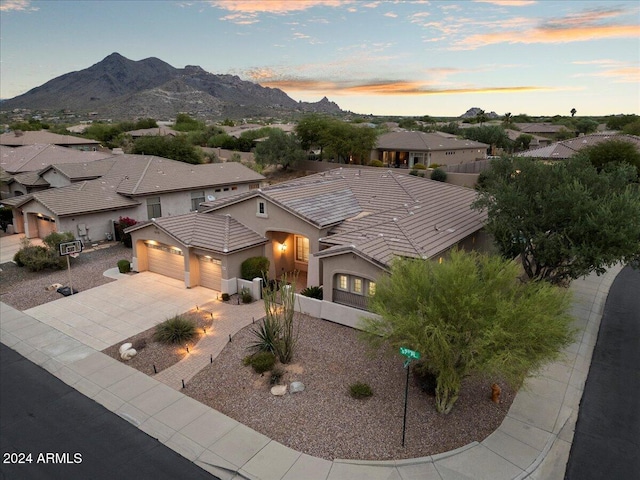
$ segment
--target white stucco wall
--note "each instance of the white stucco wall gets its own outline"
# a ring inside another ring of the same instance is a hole
[[[58,232],[72,232],[77,238],[81,239],[85,242],[94,242],[106,240],[108,231],[115,239],[115,234],[113,226],[113,222],[118,220],[120,216],[134,218],[134,209],[124,209],[126,210],[109,211],[69,217],[62,217],[58,219]],[[79,225],[85,225],[86,234],[83,236]]]

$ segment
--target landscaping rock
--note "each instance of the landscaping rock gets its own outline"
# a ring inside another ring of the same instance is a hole
[[[127,360],[129,360],[134,357],[137,353],[137,352],[135,349],[131,348],[121,353],[121,358],[126,361]]]
[[[296,381],[292,382],[291,382],[289,390],[291,394],[292,393],[302,392],[305,390],[305,386],[302,382]]]
[[[121,355],[126,351],[132,348],[132,343],[125,343],[121,345],[119,349],[119,354]]]
[[[271,394],[275,396],[283,396],[285,395],[287,390],[287,386],[285,385],[277,385],[271,388]]]

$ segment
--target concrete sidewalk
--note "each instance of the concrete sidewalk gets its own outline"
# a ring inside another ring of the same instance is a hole
[[[525,388],[519,391],[502,425],[481,443],[475,442],[451,452],[415,459],[379,462],[319,459],[293,450],[184,395],[180,392],[105,355],[71,334],[83,333],[79,324],[69,334],[4,304],[0,304],[0,341],[49,371],[82,393],[108,408],[206,470],[224,479],[241,478],[267,480],[410,479],[436,480],[471,479],[563,479],[578,410],[608,290],[621,267],[616,267],[600,278],[594,275],[574,282],[571,288],[575,297],[573,310],[580,333],[575,344],[566,349],[563,360],[548,366],[536,376],[529,379]],[[185,311],[194,306],[191,290],[183,290]],[[48,310],[44,307],[37,315],[46,320]],[[125,279],[108,285],[127,283]],[[98,295],[103,286],[92,290]],[[96,340],[90,333],[89,340]]]

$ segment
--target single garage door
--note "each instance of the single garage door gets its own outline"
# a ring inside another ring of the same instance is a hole
[[[37,222],[38,234],[39,238],[44,238],[48,235],[56,231],[56,225],[55,220],[48,218],[44,218],[38,217]]]
[[[184,280],[184,257],[180,251],[167,245],[157,244],[147,244],[148,260],[148,267],[150,271],[180,280]]]
[[[219,291],[221,290],[221,264],[220,260],[212,258],[208,258],[204,256],[199,256],[200,278],[200,284],[201,286]]]

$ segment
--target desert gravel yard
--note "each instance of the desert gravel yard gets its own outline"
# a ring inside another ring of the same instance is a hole
[[[412,377],[410,381],[405,448],[401,446],[406,371],[399,353],[387,355],[371,352],[356,330],[326,321],[304,316],[300,322],[299,344],[292,364],[283,366],[286,372],[279,383],[288,385],[292,381],[302,381],[306,387],[305,391],[280,397],[270,395],[269,373],[260,376],[242,362],[249,353],[247,346],[256,339],[251,332],[254,324],[237,332],[218,357],[189,381],[182,392],[281,443],[309,455],[330,459],[388,460],[421,457],[448,451],[485,438],[500,426],[516,394],[502,383],[502,403],[496,405],[490,401],[491,385],[496,379],[470,378],[465,381],[458,401],[449,415],[437,414],[433,398],[422,391]],[[60,293],[47,291],[46,287],[54,283],[68,284],[67,270],[32,273],[11,263],[0,264],[0,300],[20,310],[25,310],[61,298]],[[117,243],[110,247],[82,253],[72,264],[73,285],[80,292],[113,281],[103,275],[104,271],[115,267],[119,259],[131,259],[131,251]],[[373,390],[373,397],[354,400],[347,390],[355,382],[366,382]],[[136,360],[145,363],[145,352],[160,364],[163,350],[153,344],[140,351]],[[167,351],[167,367],[182,358],[171,345]]]
[[[17,309],[23,311],[63,297],[55,291],[47,291],[46,287],[56,283],[68,286],[68,270],[47,270],[39,272],[29,272],[25,267],[19,267],[11,262],[0,265],[0,301],[12,306]],[[81,253],[78,258],[72,259],[71,270],[74,290],[83,291],[115,280],[102,275],[106,270],[116,267],[118,260],[123,259],[131,260],[132,250],[120,244],[113,243],[108,247]]]

